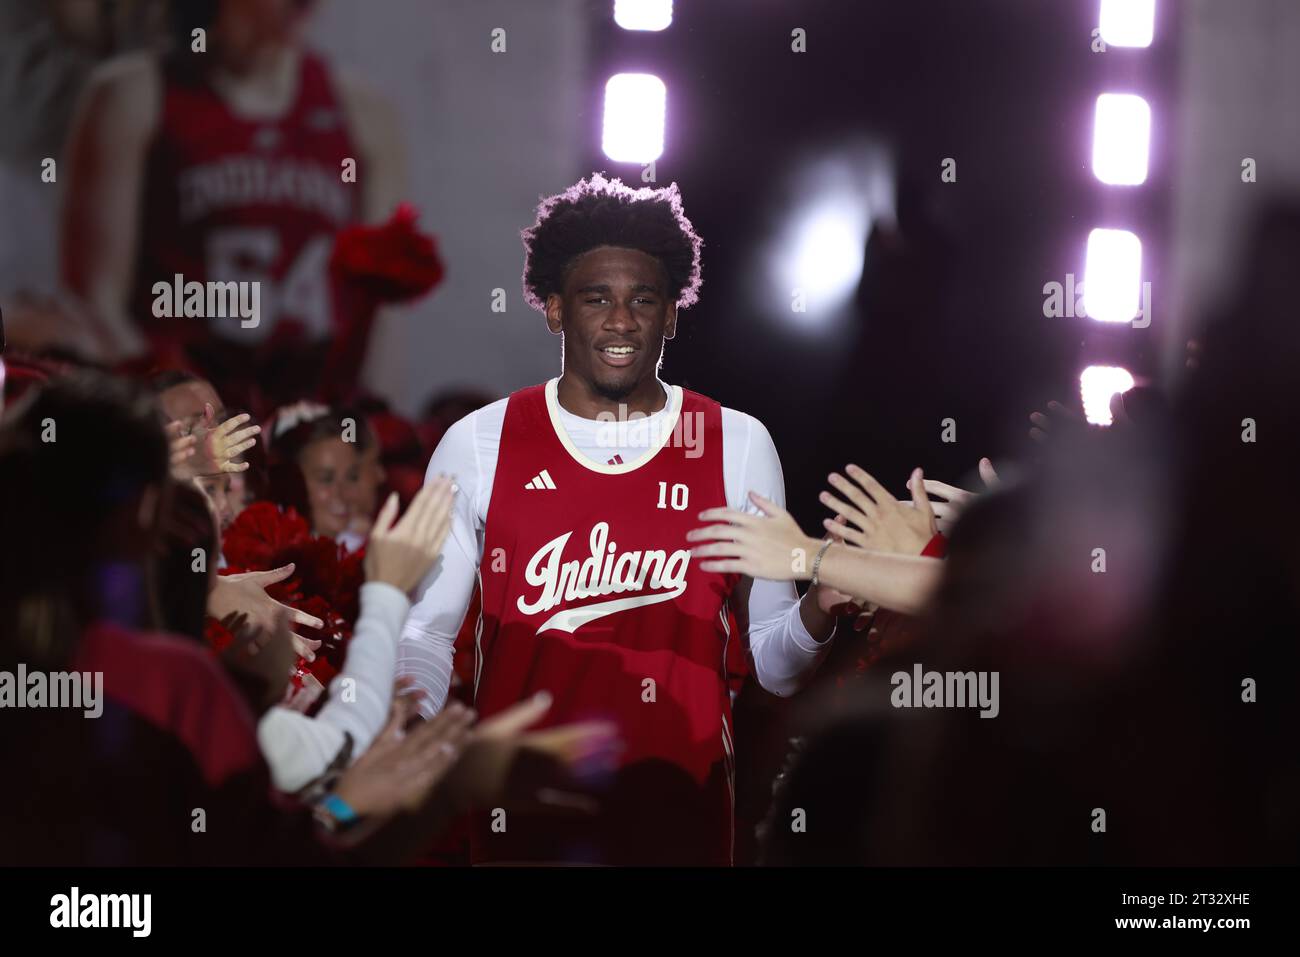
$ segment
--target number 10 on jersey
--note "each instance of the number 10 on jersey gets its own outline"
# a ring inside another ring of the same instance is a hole
[[[688,508],[688,487],[681,483],[675,483],[671,489],[671,508],[682,512]],[[659,498],[657,506],[660,510],[668,507],[668,500],[669,494],[667,482],[659,481]]]

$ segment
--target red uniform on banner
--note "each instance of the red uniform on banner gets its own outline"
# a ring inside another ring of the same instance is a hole
[[[481,566],[482,622],[476,667],[476,708],[487,717],[543,689],[555,696],[546,724],[598,719],[615,721],[626,746],[614,778],[592,788],[602,810],[594,819],[576,819],[512,812],[505,818],[482,811],[475,835],[476,861],[538,860],[607,863],[729,864],[732,855],[733,739],[725,660],[728,641],[738,641],[729,624],[725,606],[737,577],[700,571],[685,537],[705,508],[726,506],[720,405],[690,391],[671,389],[669,430],[688,416],[702,424],[703,443],[689,449],[665,432],[662,445],[634,462],[616,466],[591,462],[567,443],[544,384],[512,394],[507,406],[487,517]]]
[[[346,317],[340,316],[327,267],[337,230],[359,219],[360,187],[342,181],[343,160],[359,156],[324,61],[306,52],[302,53],[297,96],[290,109],[273,121],[238,117],[209,83],[174,60],[164,61],[161,122],[147,159],[137,275],[132,311],[160,355],[181,359],[215,382],[230,406],[260,409],[313,392],[328,344]],[[155,316],[155,283],[182,284],[193,282],[258,282],[258,315],[255,327],[237,316]]]

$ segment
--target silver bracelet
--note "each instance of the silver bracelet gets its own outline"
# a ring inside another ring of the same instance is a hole
[[[823,543],[816,556],[813,563],[812,569],[811,586],[819,586],[819,575],[820,567],[823,557],[830,546],[833,542],[832,538],[827,538]]]

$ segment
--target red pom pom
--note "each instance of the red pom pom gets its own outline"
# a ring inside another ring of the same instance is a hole
[[[223,536],[223,553],[229,565],[246,569],[269,570],[285,563],[276,561],[276,556],[311,539],[310,530],[306,521],[293,509],[282,511],[275,503],[260,501],[251,504],[240,513]]]
[[[443,279],[444,267],[438,254],[434,238],[416,229],[417,211],[408,204],[401,204],[388,222],[380,226],[353,226],[340,231],[336,239],[330,262],[331,270],[336,277],[361,290],[375,303],[410,301],[427,293]]]
[[[222,550],[229,564],[224,573],[263,571],[294,563],[293,577],[266,587],[269,596],[324,621],[323,629],[295,626],[305,637],[322,640],[313,663],[303,666],[325,685],[343,668],[347,645],[360,610],[359,595],[364,579],[364,549],[352,552],[329,537],[311,535],[306,521],[293,509],[281,510],[276,504],[256,501],[247,507],[225,533]],[[221,640],[221,632],[225,633],[223,648],[232,638],[217,622],[209,622],[217,628],[210,641]]]

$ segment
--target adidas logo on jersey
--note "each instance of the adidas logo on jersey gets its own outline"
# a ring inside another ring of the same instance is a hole
[[[547,470],[543,469],[541,472],[525,485],[525,489],[544,489],[555,490],[557,487]]]

